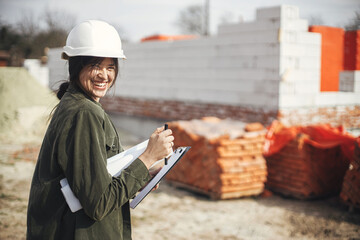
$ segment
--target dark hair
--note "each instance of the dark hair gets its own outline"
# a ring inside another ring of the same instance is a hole
[[[68,61],[69,79],[69,81],[67,81],[61,84],[57,92],[57,95],[58,99],[61,99],[65,93],[70,83],[72,83],[76,86],[80,88],[81,88],[79,77],[81,70],[85,67],[89,65],[91,65],[100,64],[104,59],[103,57],[81,56],[77,56],[73,57],[70,57]],[[116,80],[118,73],[119,69],[118,64],[118,59],[116,58],[112,58],[113,61],[115,65],[115,77],[112,83],[111,88],[113,86]]]

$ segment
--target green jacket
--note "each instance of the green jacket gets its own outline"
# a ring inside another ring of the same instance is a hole
[[[55,111],[44,138],[32,181],[28,206],[27,227],[27,239],[44,239],[48,240],[57,239],[131,239],[131,230],[129,201],[150,179],[149,172],[141,160],[137,159],[117,177],[112,177],[106,170],[106,159],[124,150],[120,144],[116,129],[100,104],[90,99],[80,90],[71,84]],[[72,190],[84,208],[74,213],[71,212],[61,192],[60,180],[66,177]]]

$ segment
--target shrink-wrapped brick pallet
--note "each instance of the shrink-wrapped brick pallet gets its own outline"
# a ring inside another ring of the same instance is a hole
[[[349,164],[349,158],[346,153],[349,145],[352,144],[353,138],[342,133],[339,129],[333,128],[326,125],[322,126],[317,126],[298,127],[288,128],[282,128],[278,133],[274,133],[270,138],[283,142],[283,145],[270,154],[264,152],[267,164],[268,174],[266,187],[272,191],[283,195],[301,199],[309,199],[325,197],[339,194],[341,189],[344,176]],[[268,132],[266,138],[266,146],[268,143],[268,135],[274,130],[272,126]]]
[[[169,122],[169,127],[173,132],[176,146],[191,146],[190,150],[172,170],[166,177],[169,182],[181,187],[204,194],[214,199],[226,199],[257,195],[263,192],[265,182],[267,173],[265,160],[262,155],[263,144],[266,130],[260,123],[252,123],[248,124],[241,122],[227,119],[223,120],[216,118],[204,118],[199,120]]]
[[[341,192],[340,196],[343,201],[351,207],[355,207],[360,209],[360,146],[359,148],[360,142],[360,138],[358,138],[357,142],[355,145],[354,157],[352,163],[351,161],[350,166],[345,175]]]

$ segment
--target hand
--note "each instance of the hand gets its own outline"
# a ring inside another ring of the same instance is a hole
[[[172,135],[172,130],[168,129],[164,131],[164,126],[156,129],[150,137],[149,140],[148,145],[144,152],[138,159],[142,160],[148,169],[153,165],[156,161],[166,157],[167,156],[172,152],[172,150],[174,138]]]
[[[163,166],[161,165],[162,166],[158,166],[161,164],[155,164],[155,166],[154,166],[149,169],[149,173],[151,177],[152,178],[148,181],[150,182],[151,180],[152,179],[159,173]],[[159,183],[150,191],[153,191],[159,188],[159,184],[161,183]],[[139,190],[140,191],[141,191],[147,186],[145,185],[144,187]]]

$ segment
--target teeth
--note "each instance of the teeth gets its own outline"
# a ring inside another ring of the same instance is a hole
[[[103,87],[107,84],[105,83],[93,83],[97,86],[99,87]]]

